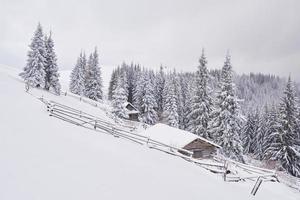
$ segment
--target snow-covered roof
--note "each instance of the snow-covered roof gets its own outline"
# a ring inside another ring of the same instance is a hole
[[[132,111],[128,110],[125,112],[128,114],[139,114],[139,111],[133,110]]]
[[[124,105],[126,108],[129,104],[132,108],[134,108],[134,110],[125,109],[127,110],[126,113],[129,114],[138,114],[139,112],[137,108],[135,108],[135,106],[134,106],[129,102],[125,102]]]
[[[221,148],[220,146],[202,137],[196,135],[190,132],[186,131],[176,128],[163,124],[159,123],[147,129],[143,132],[143,134],[151,139],[161,142],[165,144],[179,148],[183,148],[183,147],[196,139],[199,139],[208,143],[214,146]]]

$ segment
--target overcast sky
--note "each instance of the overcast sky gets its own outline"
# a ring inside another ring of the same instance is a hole
[[[125,1],[103,0],[66,1],[60,0],[0,0],[0,63],[17,67],[24,67],[29,44],[38,23],[40,21],[46,33],[52,30],[58,59],[59,67],[63,69],[71,69],[75,63],[78,55],[82,49],[89,53],[97,46],[100,54],[100,62],[104,69],[119,65],[122,61],[139,63],[146,67],[158,68],[160,64],[182,71],[189,71],[196,70],[202,47],[206,50],[209,68],[218,68],[222,66],[227,49],[230,49],[234,70],[239,73],[251,71],[284,75],[292,74],[295,79],[300,80],[300,0],[294,0],[165,0],[129,0]]]

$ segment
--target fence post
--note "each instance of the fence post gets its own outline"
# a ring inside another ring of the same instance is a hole
[[[224,160],[224,170],[223,179],[226,183],[226,179],[228,168],[228,164],[226,160]]]
[[[263,177],[259,176],[251,192],[252,195],[255,196],[262,182],[262,178]]]
[[[97,121],[95,119],[94,129],[96,130],[97,125]]]

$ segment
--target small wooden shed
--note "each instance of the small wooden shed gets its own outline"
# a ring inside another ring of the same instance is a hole
[[[190,151],[193,152],[193,157],[196,158],[210,158],[217,153],[218,149],[221,148],[220,146],[201,137],[199,137],[189,143],[182,148]]]
[[[130,102],[126,102],[125,104],[126,110],[127,116],[128,114],[128,119],[134,121],[139,121],[139,113],[138,109],[133,106]]]
[[[221,147],[213,142],[189,132],[163,124],[157,124],[153,126],[144,131],[144,134],[148,137],[152,139],[171,146],[178,148],[187,150],[193,152],[193,157],[196,158],[200,159],[209,158],[213,157],[218,151]],[[186,152],[182,151],[179,150],[180,153],[187,155]]]

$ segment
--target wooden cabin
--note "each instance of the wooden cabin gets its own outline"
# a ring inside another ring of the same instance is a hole
[[[217,151],[221,147],[213,143],[207,141],[200,137],[196,139],[184,146],[183,149],[193,152],[193,157],[196,158],[210,158],[217,153]]]
[[[213,142],[187,131],[176,128],[163,124],[157,124],[145,130],[144,133],[146,136],[152,139],[179,149],[185,149],[183,150],[178,150],[179,153],[186,155],[188,155],[185,150],[192,152],[192,157],[200,159],[211,158],[216,154],[221,147]]]
[[[138,109],[135,108],[130,102],[126,102],[125,104],[126,110],[126,114],[128,115],[128,119],[134,121],[139,121],[139,113]]]

